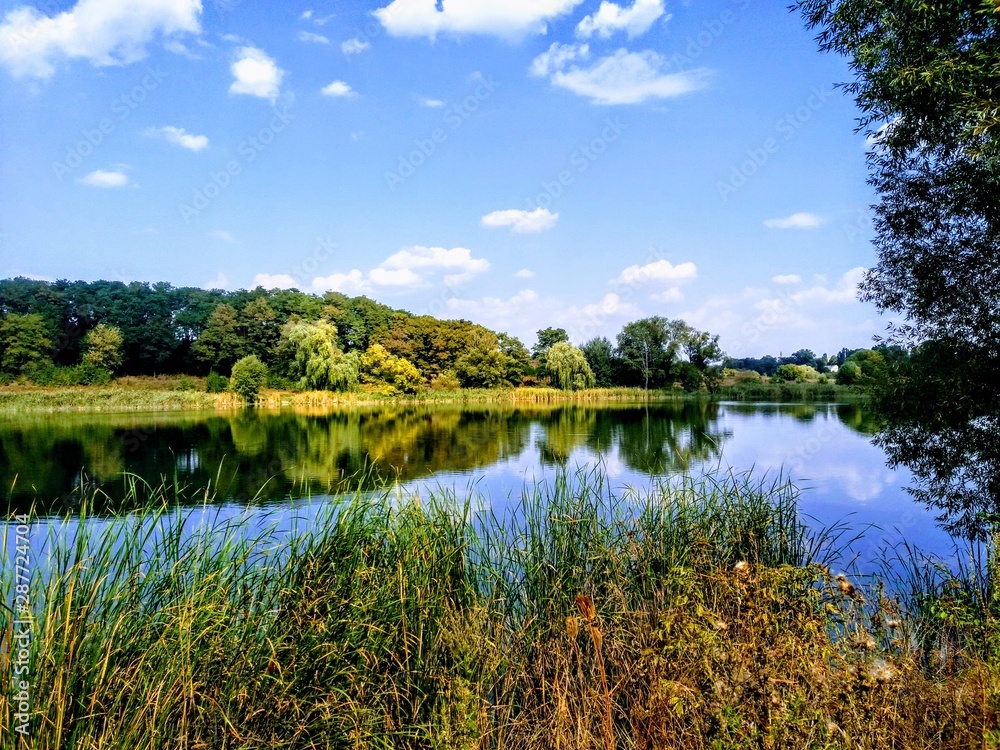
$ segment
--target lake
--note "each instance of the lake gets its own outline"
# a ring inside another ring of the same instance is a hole
[[[15,511],[37,504],[39,515],[63,515],[78,503],[80,492],[100,488],[115,506],[123,494],[123,474],[132,473],[154,484],[164,480],[192,488],[213,487],[221,504],[233,512],[248,507],[272,514],[283,507],[300,506],[303,498],[321,499],[339,491],[373,488],[387,481],[398,482],[403,490],[423,493],[441,487],[463,492],[471,486],[489,503],[499,507],[531,480],[551,480],[561,470],[600,465],[612,486],[623,489],[647,486],[653,477],[721,470],[790,477],[801,490],[801,509],[816,527],[845,521],[865,537],[853,546],[861,562],[873,558],[880,547],[905,541],[942,556],[950,557],[951,543],[925,508],[914,504],[905,490],[910,478],[906,471],[888,469],[882,452],[870,442],[871,424],[859,404],[773,404],[671,402],[646,404],[576,405],[564,404],[392,405],[326,413],[303,410],[272,412],[113,414],[52,414],[9,417],[0,422],[0,481]]]

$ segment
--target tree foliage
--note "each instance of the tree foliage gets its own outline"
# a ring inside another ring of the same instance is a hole
[[[548,367],[556,386],[564,390],[580,390],[595,386],[595,377],[582,351],[578,348],[565,341],[559,341],[548,350]]]
[[[237,361],[232,368],[232,373],[229,383],[230,390],[239,396],[247,403],[253,405],[261,389],[266,382],[267,372],[266,366],[254,355],[249,355]]]
[[[344,391],[356,387],[359,381],[360,359],[356,351],[345,355],[337,346],[337,330],[331,323],[322,320],[311,323],[301,322],[290,322],[282,329],[282,338],[293,354],[289,373],[296,379],[302,389]]]
[[[893,463],[904,463],[914,470],[920,498],[968,521],[967,513],[957,511],[965,494],[971,507],[985,513],[982,493],[993,487],[992,515],[999,510],[998,478],[983,471],[997,468],[996,441],[977,439],[983,425],[996,425],[999,382],[995,376],[975,381],[1000,367],[1000,110],[1000,33],[1000,5],[990,0],[928,2],[843,0],[798,0],[808,25],[819,29],[820,48],[846,55],[855,77],[846,87],[862,111],[860,126],[874,141],[869,156],[870,183],[878,193],[874,225],[878,261],[862,281],[862,298],[904,318],[901,324],[890,326],[890,340],[913,351],[914,357],[892,361],[883,380],[873,384],[885,424],[877,438]],[[949,451],[940,440],[968,437],[968,446]],[[942,387],[940,377],[926,366],[930,361],[942,366],[950,387]],[[898,403],[917,407],[911,415],[899,411]]]
[[[0,322],[0,371],[14,375],[20,375],[33,366],[47,362],[52,344],[44,317],[37,313],[27,314],[8,314]]]
[[[84,338],[84,348],[83,363],[89,366],[107,370],[111,372],[115,371],[122,364],[122,349],[123,339],[119,330],[115,327],[104,323],[100,323],[88,332]]]
[[[386,395],[415,392],[422,381],[419,371],[413,364],[404,358],[392,355],[381,344],[372,344],[360,359],[360,382]]]

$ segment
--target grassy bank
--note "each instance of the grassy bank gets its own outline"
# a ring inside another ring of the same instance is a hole
[[[858,389],[832,383],[799,383],[772,380],[768,382],[748,382],[723,384],[713,396],[719,400],[761,402],[808,402],[812,401],[825,402],[860,400],[864,394]]]
[[[549,388],[466,389],[455,391],[424,390],[414,395],[389,396],[363,391],[340,393],[324,391],[298,393],[289,391],[264,390],[256,405],[265,408],[309,407],[334,409],[343,406],[359,406],[385,404],[486,403],[598,403],[660,401],[695,399],[762,401],[837,401],[859,398],[857,391],[842,386],[813,384],[745,383],[722,386],[714,395],[703,392],[689,394],[679,389],[646,391],[640,388],[599,388],[570,392]],[[212,394],[205,393],[204,379],[178,377],[140,378],[123,378],[108,386],[84,386],[53,388],[21,385],[0,387],[0,414],[18,412],[143,412],[193,410],[227,410],[242,408],[242,401],[230,393]]]
[[[202,518],[198,533],[181,534],[185,516],[170,508],[177,488],[135,488],[148,510],[86,531],[54,558],[54,570],[45,578],[36,570],[32,595],[38,606],[30,676],[34,712],[28,746],[12,739],[10,691],[0,696],[0,747],[73,748],[741,748],[889,748],[978,747],[997,726],[999,681],[981,632],[957,619],[912,616],[875,586],[866,588],[828,573],[837,537],[812,538],[799,520],[793,487],[742,477],[691,479],[635,496],[615,494],[597,473],[526,488],[512,517],[473,516],[479,497],[357,497],[328,508],[315,523],[283,536],[266,529],[247,536],[246,523]],[[12,660],[9,619],[5,615],[0,682],[10,686]],[[5,549],[3,577],[9,601],[14,556]]]

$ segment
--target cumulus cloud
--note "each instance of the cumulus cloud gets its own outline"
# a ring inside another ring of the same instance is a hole
[[[70,9],[48,17],[32,7],[20,7],[6,13],[0,28],[0,63],[15,77],[49,78],[54,72],[57,61],[71,59],[85,59],[98,66],[125,65],[145,57],[145,46],[155,38],[180,33],[200,34],[199,17],[202,7],[201,0],[80,0]]]
[[[556,42],[545,52],[535,58],[530,67],[531,74],[540,77],[548,76],[552,85],[591,99],[593,103],[602,105],[637,104],[650,99],[661,99],[677,97],[703,88],[708,84],[709,72],[704,68],[672,73],[664,72],[665,59],[654,51],[630,52],[623,48],[611,55],[597,59],[591,66],[577,65],[590,58],[589,45],[562,45]]]
[[[321,89],[321,94],[332,97],[351,97],[356,96],[356,93],[349,84],[340,80],[336,80]]]
[[[228,278],[224,273],[220,272],[215,279],[209,280],[202,285],[202,288],[207,290],[218,289],[225,289],[228,284]]]
[[[827,220],[825,218],[812,213],[804,212],[798,212],[786,217],[770,219],[764,221],[764,226],[769,228],[784,229],[809,229],[816,228],[822,225]]]
[[[551,213],[548,209],[538,208],[533,211],[529,211],[513,209],[494,211],[482,217],[481,222],[482,226],[491,228],[508,227],[515,233],[537,233],[553,227],[559,218],[559,213]]]
[[[791,295],[792,300],[799,304],[817,304],[821,305],[854,303],[858,301],[858,288],[867,270],[863,267],[856,267],[844,273],[835,287],[831,287],[821,284],[802,290]]]
[[[694,281],[697,277],[697,266],[692,262],[685,262],[675,266],[665,259],[661,259],[641,266],[637,264],[625,268],[616,279],[616,283],[620,285],[634,285],[655,282],[667,282],[673,285]]]
[[[359,38],[355,37],[341,43],[341,52],[346,55],[359,54],[370,48],[370,43]]]
[[[367,292],[376,287],[392,289],[417,289],[429,286],[433,282],[438,281],[452,287],[461,284],[490,269],[490,262],[484,258],[475,258],[468,248],[452,248],[413,246],[401,250],[391,255],[366,274],[356,269],[346,273],[336,273],[326,277],[319,277],[313,280],[313,290],[322,292],[330,290],[351,293]]]
[[[231,70],[234,80],[229,89],[229,93],[255,96],[273,101],[277,98],[284,75],[284,71],[278,67],[275,61],[263,51],[254,47],[247,46],[237,49],[237,59],[231,65]]]
[[[172,126],[164,126],[158,128],[154,127],[148,128],[144,133],[149,137],[159,137],[164,139],[170,143],[192,151],[199,151],[205,148],[209,145],[209,140],[207,136],[190,134],[183,128]]]
[[[329,44],[329,39],[325,36],[311,32],[305,31],[300,31],[297,36],[298,41],[306,43]]]
[[[801,283],[802,280],[800,275],[795,274],[780,274],[772,277],[772,283],[783,285],[788,285]]]
[[[682,301],[684,297],[683,291],[678,287],[671,287],[663,291],[650,295],[650,299],[653,301],[666,304]]]
[[[635,0],[632,6],[624,9],[617,4],[604,0],[596,13],[586,16],[577,27],[577,34],[587,39],[595,34],[606,39],[617,31],[625,31],[630,39],[646,33],[657,19],[664,15],[664,7],[663,0]]]
[[[524,268],[517,271],[515,275],[518,278],[525,279],[529,279],[535,277],[535,272],[526,268]]]
[[[81,178],[75,180],[80,184],[101,188],[118,188],[127,186],[129,183],[129,177],[122,171],[108,171],[98,169]]]
[[[418,101],[420,106],[428,108],[438,108],[446,106],[443,100],[425,97],[419,97]]]
[[[254,276],[252,284],[254,288],[258,287],[262,287],[266,289],[291,289],[297,287],[297,282],[293,277],[287,274],[275,274],[259,273]]]
[[[506,0],[502,3],[495,0],[394,0],[387,6],[376,10],[374,14],[391,36],[421,36],[433,38],[439,33],[472,34],[490,34],[507,38],[546,33],[548,22],[573,10],[583,0]]]
[[[335,273],[328,276],[314,278],[312,282],[313,290],[320,293],[328,291],[340,292],[346,294],[356,294],[371,291],[369,286],[360,270],[355,269],[345,273]]]

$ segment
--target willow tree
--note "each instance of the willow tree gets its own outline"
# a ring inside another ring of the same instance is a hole
[[[561,341],[551,346],[547,356],[548,368],[556,385],[564,390],[580,390],[595,386],[595,377],[582,350],[567,342]]]

